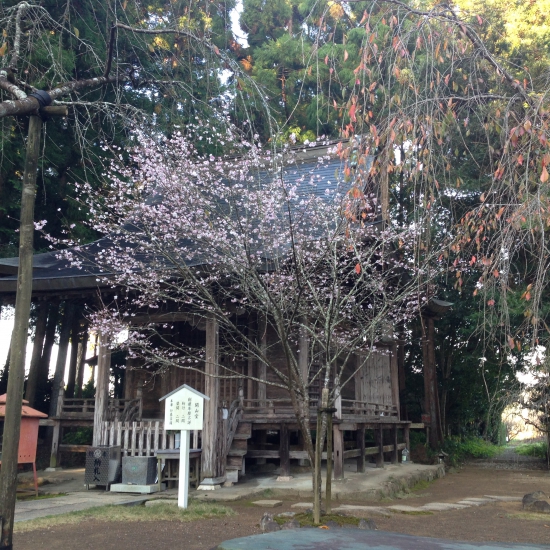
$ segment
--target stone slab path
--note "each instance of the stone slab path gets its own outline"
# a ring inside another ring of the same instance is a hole
[[[523,497],[509,496],[496,496],[486,495],[482,497],[474,497],[468,498],[455,502],[431,502],[418,507],[402,504],[383,506],[341,505],[333,509],[334,512],[341,513],[357,511],[376,514],[387,515],[391,512],[396,513],[416,513],[439,512],[451,510],[457,510],[480,506],[496,502],[521,502]],[[313,502],[299,502],[291,505],[291,508],[305,510],[313,507]]]
[[[512,496],[492,496],[486,495],[482,497],[473,497],[460,500],[456,502],[431,502],[418,507],[400,504],[386,507],[387,510],[399,513],[411,513],[440,512],[450,510],[454,510],[465,509],[471,507],[476,507],[500,501],[503,502],[521,502],[523,498]]]
[[[99,506],[112,505],[138,505],[148,500],[148,497],[139,497],[135,495],[114,494],[101,492],[82,492],[80,493],[73,493],[70,495],[37,500],[19,501],[16,504],[15,515],[15,522],[25,521],[53,515],[58,515],[87,509]]]

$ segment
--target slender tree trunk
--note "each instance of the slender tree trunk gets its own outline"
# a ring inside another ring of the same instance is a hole
[[[81,397],[82,395],[83,382],[86,356],[88,340],[88,326],[86,322],[83,333],[78,343],[78,348],[77,369],[76,380],[75,397]]]
[[[74,395],[78,365],[78,355],[80,338],[81,320],[80,315],[74,315],[70,338],[71,342],[71,349],[69,365],[68,380],[65,395],[70,398],[74,397]]]
[[[2,466],[0,470],[0,515],[2,519],[2,529],[0,541],[0,549],[13,549],[12,541],[17,481],[18,453],[25,369],[25,356],[28,333],[32,288],[32,274],[34,223],[34,208],[35,202],[37,169],[42,122],[39,116],[30,116],[22,192],[20,222],[19,262],[14,324],[11,341],[10,366],[6,404],[2,453]]]
[[[32,406],[35,400],[39,368],[40,362],[43,350],[48,313],[48,302],[40,302],[38,306],[36,329],[34,341],[26,390],[25,394],[25,398]]]
[[[55,371],[54,376],[50,404],[50,416],[56,416],[57,404],[60,386],[64,383],[64,376],[69,342],[70,334],[73,323],[75,308],[74,303],[66,301],[65,304],[61,327],[59,345]]]
[[[47,383],[48,379],[52,349],[55,342],[56,331],[59,318],[59,302],[55,302],[50,304],[48,321],[47,324],[43,350],[38,370],[36,391],[34,405],[38,405],[38,403],[43,401],[46,394]]]
[[[9,371],[9,367],[11,351],[11,342],[10,345],[6,359],[6,361],[0,377],[0,392],[4,394],[7,390],[7,386]]]

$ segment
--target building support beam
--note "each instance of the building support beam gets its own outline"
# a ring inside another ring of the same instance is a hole
[[[398,430],[397,425],[392,425],[391,429],[391,433],[393,449],[391,455],[391,463],[394,464],[398,464],[399,460],[398,441]]]
[[[93,434],[93,445],[97,446],[101,444],[101,435],[103,422],[107,420],[108,413],[109,391],[109,384],[111,360],[111,355],[110,340],[106,335],[100,334],[99,336],[96,389]]]
[[[356,442],[357,448],[360,453],[357,459],[357,473],[365,473],[366,468],[365,463],[365,425],[358,425],[356,433]]]
[[[381,424],[375,431],[375,436],[376,444],[378,447],[378,452],[376,456],[376,468],[384,468],[384,452],[383,447],[384,449],[383,427]]]
[[[211,490],[219,488],[225,478],[219,476],[218,468],[220,447],[218,443],[218,420],[219,386],[218,370],[219,360],[219,326],[216,319],[211,318],[206,321],[205,379],[205,393],[210,399],[204,404],[204,421],[202,437],[201,472],[202,479],[198,490]]]
[[[267,352],[267,324],[265,321],[260,323],[260,333],[258,336],[260,340],[260,344],[262,357],[266,358]],[[266,404],[267,388],[265,383],[259,382],[257,386],[258,400],[260,401],[259,406],[264,407]],[[258,361],[258,379],[265,381],[267,376],[267,364],[263,361]]]
[[[344,480],[344,432],[340,430],[338,425],[333,425],[333,440],[334,478],[336,480]]]
[[[280,459],[280,468],[278,480],[283,481],[288,481],[290,474],[290,436],[287,423],[281,423],[280,430],[280,441],[279,445]]]

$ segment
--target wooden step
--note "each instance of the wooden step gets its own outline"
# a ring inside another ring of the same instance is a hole
[[[243,469],[243,457],[232,456],[228,456],[226,462],[226,469],[231,470],[238,469],[236,470],[242,471]]]
[[[228,453],[228,457],[233,457],[237,456],[240,457],[244,457],[247,453],[247,449],[230,449]]]
[[[234,440],[247,440],[251,438],[251,434],[243,434],[236,433],[233,437]]]
[[[244,422],[240,421],[238,425],[234,437],[237,438],[241,439],[242,438],[237,436],[244,436],[246,435],[249,439],[252,435],[252,424],[249,422]]]
[[[232,442],[230,449],[233,450],[246,450],[248,447],[248,440],[246,439],[234,439]]]

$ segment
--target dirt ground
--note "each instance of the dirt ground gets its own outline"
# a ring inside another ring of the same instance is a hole
[[[265,510],[254,507],[248,502],[230,503],[238,515],[228,518],[204,520],[187,523],[163,522],[120,523],[112,522],[84,521],[77,525],[63,525],[41,530],[15,534],[13,547],[17,550],[55,549],[70,550],[84,550],[101,548],[105,550],[152,550],[169,548],[190,550],[211,549],[224,540],[259,533],[258,523]],[[550,519],[530,519],[521,512],[521,502],[508,503],[496,503],[454,511],[439,512],[428,515],[393,514],[388,518],[378,515],[372,515],[378,529],[416,535],[470,541],[517,542],[550,545]],[[407,504],[417,506],[430,502],[454,502],[467,497],[480,497],[484,495],[521,496],[539,489],[550,495],[550,473],[542,471],[518,470],[497,470],[468,466],[436,481],[421,490],[415,491],[402,500],[372,502],[373,505]],[[291,499],[272,511],[277,513],[291,510],[290,506],[297,499]]]

